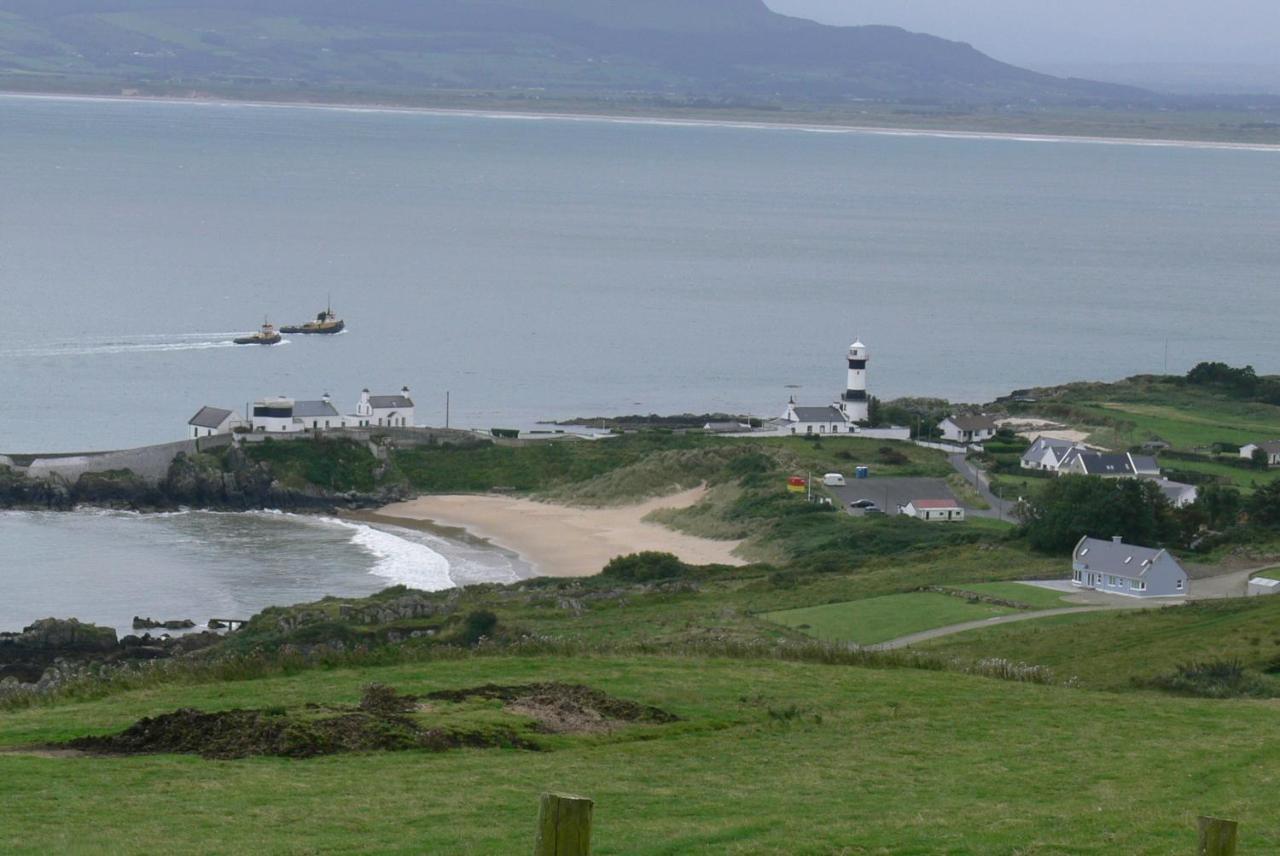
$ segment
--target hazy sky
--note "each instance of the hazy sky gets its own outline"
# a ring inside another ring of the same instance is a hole
[[[891,24],[969,43],[999,59],[1032,67],[1037,64],[1139,62],[1215,63],[1219,62],[1280,64],[1280,0],[966,0],[764,0],[775,11],[836,24]]]

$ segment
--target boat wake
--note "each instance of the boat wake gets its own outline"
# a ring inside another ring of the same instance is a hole
[[[238,333],[202,333],[152,334],[103,337],[90,337],[85,339],[56,341],[25,347],[0,349],[0,358],[15,359],[33,359],[70,356],[91,356],[206,350],[235,347],[231,339]]]

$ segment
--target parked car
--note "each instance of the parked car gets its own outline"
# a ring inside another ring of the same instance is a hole
[[[825,486],[845,486],[846,482],[844,476],[839,473],[828,473],[824,475],[823,482]]]
[[[864,498],[850,502],[849,505],[851,508],[866,509],[876,508],[877,506],[876,501]]]

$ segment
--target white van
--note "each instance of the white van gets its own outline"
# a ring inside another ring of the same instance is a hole
[[[844,476],[839,473],[829,473],[824,475],[823,480],[824,485],[829,486],[845,486],[846,482]]]

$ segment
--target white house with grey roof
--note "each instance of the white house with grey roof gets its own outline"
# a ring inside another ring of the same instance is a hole
[[[222,434],[229,434],[238,426],[244,423],[234,411],[208,406],[204,406],[188,422],[191,438],[195,439]]]
[[[1251,443],[1241,447],[1239,454],[1242,459],[1252,459],[1256,450],[1261,449],[1266,454],[1269,467],[1280,466],[1280,440],[1275,440],[1256,443]]]
[[[1067,451],[1057,469],[1058,474],[1090,475],[1106,478],[1147,478],[1158,479],[1161,475],[1161,468],[1154,457],[1122,453],[1101,452],[1078,447]]]
[[[362,390],[359,402],[351,419],[354,426],[363,427],[379,426],[384,427],[413,427],[415,423],[415,406],[409,389],[406,385],[398,395],[374,395],[367,389]]]
[[[1034,440],[1029,448],[1021,457],[1020,465],[1023,469],[1053,471],[1057,471],[1063,461],[1072,450],[1084,450],[1083,446],[1069,440],[1043,436],[1039,436]]]
[[[1080,539],[1073,551],[1073,567],[1072,584],[1080,588],[1133,597],[1179,597],[1188,594],[1189,579],[1185,569],[1165,550],[1125,544],[1119,536],[1106,540],[1086,537]]]
[[[944,419],[938,426],[945,440],[955,443],[981,443],[993,437],[998,429],[994,418],[985,414],[957,414]]]
[[[325,394],[320,400],[298,400],[282,396],[256,400],[252,405],[251,428],[254,433],[292,433],[310,430],[320,430],[346,427],[347,422],[334,406],[329,395]]]
[[[898,426],[875,428],[866,427],[870,412],[870,397],[867,387],[867,371],[869,352],[865,344],[859,339],[850,344],[845,356],[847,373],[844,391],[838,394],[833,403],[820,406],[798,405],[793,396],[780,418],[767,422],[767,430],[784,435],[856,435],[870,438],[890,440],[910,440],[910,429]]]

